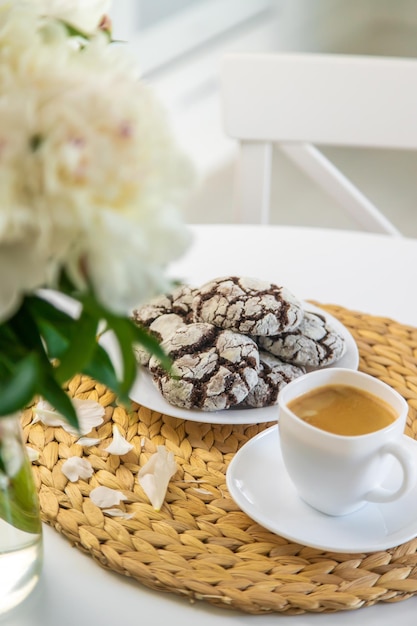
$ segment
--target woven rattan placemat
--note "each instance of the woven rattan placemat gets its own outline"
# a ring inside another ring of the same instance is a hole
[[[329,553],[290,542],[256,524],[239,509],[229,495],[225,483],[226,468],[236,451],[250,438],[271,425],[213,425],[172,418],[134,404],[130,414],[116,404],[114,395],[103,386],[85,377],[76,376],[69,384],[69,393],[74,397],[95,399],[106,407],[105,423],[96,432],[104,440],[98,447],[84,448],[74,443],[76,439],[60,428],[46,427],[39,422],[31,426],[32,409],[23,412],[23,428],[28,444],[40,452],[40,459],[34,466],[43,519],[104,567],[133,578],[151,588],[254,614],[279,613],[327,612],[354,609],[380,602],[401,601],[417,593],[417,538],[390,550],[367,554],[349,554]],[[352,333],[360,351],[360,369],[383,380],[397,389],[408,401],[410,408],[406,433],[416,439],[417,424],[417,329],[404,326],[388,319],[363,314],[332,305],[319,305],[341,321]],[[171,480],[164,505],[158,513],[153,509],[137,481],[137,473],[160,443],[174,452],[179,469]],[[99,484],[120,490],[129,498],[121,507],[135,516],[130,519],[110,518],[90,501],[89,492]],[[66,457],[86,455],[95,470],[90,481],[68,482],[60,469]],[[101,451],[110,442],[113,421],[135,448],[121,458]]]

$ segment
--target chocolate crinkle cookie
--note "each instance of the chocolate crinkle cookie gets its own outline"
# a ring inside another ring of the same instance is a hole
[[[182,317],[186,323],[190,323],[194,321],[193,301],[197,290],[187,285],[179,285],[172,293],[172,308],[173,312]]]
[[[269,352],[286,362],[305,367],[321,367],[329,365],[337,361],[343,354],[345,347],[344,338],[326,322],[325,317],[320,314],[306,311],[302,322],[295,330],[267,337],[259,336],[256,340],[261,349]]]
[[[154,319],[147,327],[148,332],[161,343],[168,338],[179,328],[185,326],[184,318],[174,313],[165,313]],[[148,366],[151,354],[141,345],[139,344],[134,346],[134,350],[136,357],[138,363],[143,366]]]
[[[192,321],[193,317],[192,303],[195,290],[186,285],[181,285],[173,290],[171,293],[161,295],[156,297],[139,307],[133,310],[131,318],[137,325],[144,328],[161,343],[166,339],[178,328]],[[143,366],[149,365],[150,354],[142,345],[138,344],[134,348],[135,355],[138,363]]]
[[[220,329],[210,323],[192,323],[178,329],[160,345],[172,360],[173,364],[171,374],[166,372],[154,356],[150,358],[149,369],[158,388],[168,402],[182,408],[209,411],[223,410],[242,402],[258,382],[259,360],[259,351],[255,342],[250,338],[235,332]]]
[[[193,321],[193,313],[192,304],[196,290],[186,285],[181,285],[176,288],[170,293],[161,295],[156,297],[139,307],[133,310],[131,318],[138,325],[148,328],[159,317],[166,314],[175,314],[179,316],[183,319],[184,323],[188,323]]]
[[[258,373],[258,382],[252,390],[248,394],[244,401],[241,403],[240,407],[255,408],[260,408],[277,404],[279,391],[288,383],[306,372],[305,368],[284,362],[273,355],[260,350],[260,370]]]
[[[193,301],[194,317],[195,321],[207,322],[221,328],[233,330],[240,333],[250,335],[272,335],[293,330],[301,323],[304,313],[301,302],[287,289],[268,282],[252,278],[231,276],[212,280],[198,289]]]
[[[139,326],[147,328],[158,318],[162,315],[169,313],[172,313],[172,301],[169,295],[162,295],[154,298],[148,302],[133,310],[131,317],[132,320]]]

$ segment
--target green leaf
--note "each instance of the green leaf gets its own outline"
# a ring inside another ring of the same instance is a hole
[[[82,372],[105,385],[111,389],[117,394],[122,394],[123,391],[120,385],[120,382],[116,375],[113,365],[105,349],[97,343],[96,348],[89,363],[83,368]]]
[[[35,320],[32,315],[26,301],[23,301],[22,305],[15,315],[8,321],[8,323],[22,345],[26,347],[28,350],[36,352],[41,362],[49,363],[41,337],[40,332]]]
[[[122,361],[122,379],[120,383],[123,396],[128,394],[137,376],[137,363],[133,348],[135,341],[135,334],[133,326],[127,318],[112,317],[107,318],[109,329],[113,331],[119,344]]]
[[[46,320],[60,327],[73,322],[75,318],[56,306],[51,302],[39,296],[29,296],[25,298],[25,306],[31,313],[34,318],[38,320]]]
[[[68,349],[76,320],[66,313],[57,308],[49,302],[38,297],[34,296],[26,299],[27,306],[38,327],[43,339],[46,344],[48,354],[50,358],[59,358],[63,352]]]
[[[98,320],[87,312],[83,310],[80,317],[73,325],[69,346],[65,352],[60,355],[60,363],[56,370],[56,378],[61,384],[77,373],[82,371],[89,363],[94,353],[97,343]]]
[[[74,298],[76,292],[78,291],[76,287],[70,278],[65,268],[62,269],[59,275],[58,280],[57,290]]]
[[[68,350],[70,344],[69,333],[64,334],[60,328],[46,322],[41,322],[39,325],[42,336],[45,342],[48,355],[50,359],[60,359],[67,349]]]
[[[16,333],[13,330],[8,322],[7,322],[0,324],[0,341],[6,345],[9,344],[13,344],[17,339]]]
[[[21,409],[30,403],[36,393],[39,380],[40,364],[38,359],[35,354],[30,354],[16,365],[11,371],[10,375],[6,378],[2,376],[0,382],[0,415],[9,415]]]
[[[7,324],[0,325],[0,359],[5,363],[12,363],[18,361],[24,357],[28,352],[27,348],[16,334]]]

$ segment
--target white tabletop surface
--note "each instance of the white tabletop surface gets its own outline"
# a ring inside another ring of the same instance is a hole
[[[170,269],[173,274],[195,286],[217,276],[243,275],[269,279],[286,286],[302,299],[313,299],[323,303],[339,304],[350,309],[391,318],[403,323],[417,326],[417,240],[342,231],[270,226],[209,226],[194,226],[194,242],[188,254]],[[79,551],[53,529],[44,526],[44,566],[40,582],[30,596],[17,608],[0,621],[8,626],[108,626],[134,624],[157,626],[168,624],[184,626],[241,626],[343,626],[357,624],[363,626],[391,626],[396,623],[406,626],[416,626],[417,597],[392,604],[380,604],[358,610],[328,614],[306,614],[295,616],[276,614],[254,616],[234,611],[218,609],[204,602],[193,603],[172,594],[151,591],[138,583],[103,569],[88,556]]]

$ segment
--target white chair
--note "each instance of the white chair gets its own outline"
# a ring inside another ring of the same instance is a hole
[[[269,217],[272,153],[273,144],[278,144],[282,151],[321,187],[335,198],[365,230],[393,235],[401,235],[396,227],[317,149],[316,145],[410,149],[417,149],[417,60],[410,59],[322,54],[279,53],[275,54],[231,54],[224,57],[221,69],[221,91],[224,131],[240,143],[234,202],[235,221],[247,223],[268,223]]]

